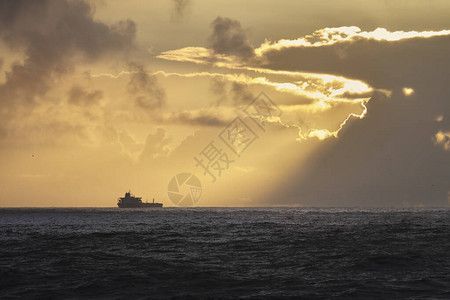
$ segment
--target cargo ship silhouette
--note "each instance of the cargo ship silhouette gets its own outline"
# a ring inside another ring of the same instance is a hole
[[[163,207],[163,203],[155,203],[155,202],[154,198],[152,203],[144,202],[142,202],[142,197],[136,197],[130,193],[132,192],[130,191],[126,192],[124,197],[120,197],[117,204],[119,208],[152,208]]]

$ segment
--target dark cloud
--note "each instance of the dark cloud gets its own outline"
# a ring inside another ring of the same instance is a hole
[[[173,6],[173,14],[174,18],[178,18],[183,17],[184,14],[191,1],[189,0],[172,0]]]
[[[100,90],[95,90],[89,91],[81,86],[75,85],[69,90],[68,95],[68,102],[71,104],[82,106],[89,106],[94,105],[99,103],[99,102],[103,97],[103,92]]]
[[[350,100],[356,99],[369,98],[372,96],[373,92],[374,91],[360,92],[352,92],[346,91],[338,95],[337,93],[335,96],[337,98],[342,98]]]
[[[355,40],[342,42],[320,47],[293,47],[269,51],[265,55],[265,67],[278,70],[303,71],[340,75],[365,81],[375,88],[388,89],[411,85],[416,82],[420,84],[421,80],[425,78],[425,74],[434,74],[433,78],[443,84],[448,73],[447,51],[450,46],[450,36],[437,36],[429,38],[413,38],[396,41],[378,41],[374,39],[366,39],[360,38]],[[344,50],[346,55],[341,55]]]
[[[146,140],[144,148],[141,154],[141,160],[145,161],[148,160],[154,159],[155,157],[168,155],[169,151],[169,143],[171,142],[171,138],[166,136],[166,132],[163,128],[158,128],[154,134],[149,134]]]
[[[226,103],[231,97],[231,104],[234,105],[248,104],[254,99],[254,95],[251,92],[247,84],[236,82],[231,82],[229,86],[227,80],[220,78],[212,78],[210,82],[209,91],[218,98],[217,99],[215,104],[219,106]]]
[[[87,3],[82,1],[54,0],[27,1],[23,0],[12,1],[0,0],[0,39],[13,50],[23,51],[25,56],[23,63],[15,63],[6,74],[6,81],[0,85],[0,115],[3,121],[14,117],[21,118],[17,114],[18,109],[30,112],[37,103],[36,97],[42,98],[55,83],[55,79],[73,70],[77,59],[91,62],[109,54],[126,52],[134,47],[135,25],[130,19],[110,26],[93,19],[93,11]],[[4,122],[0,126],[5,126]]]
[[[307,206],[414,206],[418,205],[435,206],[447,206],[447,195],[450,185],[447,166],[450,165],[450,155],[432,143],[430,138],[437,128],[437,124],[427,118],[426,108],[423,114],[419,111],[424,109],[420,102],[408,103],[399,95],[387,100],[383,95],[377,95],[368,103],[368,115],[363,120],[355,120],[344,129],[337,140],[329,140],[311,157],[309,163],[299,168],[298,173],[293,173],[290,181],[277,190],[277,197],[288,203],[300,203]]]
[[[166,94],[164,89],[160,87],[157,79],[155,75],[148,74],[143,65],[136,63],[130,63],[130,69],[131,73],[130,75],[130,79],[128,83],[128,92],[134,96],[135,105],[140,108],[147,110],[152,110],[163,107],[165,104],[166,98]]]
[[[31,103],[35,95],[42,95],[50,86],[52,75],[64,74],[73,68],[73,57],[81,55],[88,60],[95,60],[107,53],[129,49],[134,44],[135,26],[132,21],[122,21],[111,26],[93,20],[91,7],[83,1],[60,1],[52,0],[31,2],[20,0],[16,1],[0,1],[0,36],[7,45],[24,49],[26,58],[23,64],[16,64],[7,75],[7,81],[0,88],[2,94],[6,94],[10,97],[1,97],[7,101],[16,101],[20,99]]]
[[[217,100],[216,100],[215,104],[218,106],[226,102],[227,98],[227,81],[222,78],[218,77],[214,77],[210,80],[209,87],[209,92],[214,95],[215,95]]]
[[[254,48],[248,39],[247,34],[238,21],[227,18],[217,17],[212,23],[213,32],[209,38],[209,43],[211,48],[215,54],[233,55],[239,57],[244,60],[247,60],[255,56]]]
[[[192,126],[198,126],[219,127],[223,127],[227,125],[231,120],[222,115],[218,112],[205,111],[186,111],[177,113],[173,113],[166,121],[170,123],[174,123]]]
[[[369,111],[364,119],[351,119],[340,133],[338,138],[323,141],[322,145],[306,163],[299,166],[297,171],[268,198],[277,199],[285,203],[299,203],[310,206],[447,206],[450,183],[448,168],[450,164],[450,154],[433,142],[433,138],[438,131],[450,131],[450,106],[448,86],[448,73],[450,63],[447,58],[450,47],[450,36],[429,38],[416,38],[390,42],[371,40],[359,40],[347,43],[345,57],[335,50],[343,45],[333,45],[321,47],[302,47],[273,51],[267,54],[268,67],[275,69],[289,70],[335,74],[363,80],[372,86],[394,91],[389,99],[382,93],[376,92],[367,105]],[[402,93],[403,87],[411,87],[415,92],[408,97]],[[443,116],[440,122],[436,121],[437,116]]]
[[[253,94],[250,91],[248,85],[240,83],[234,82],[233,82],[231,86],[231,90],[233,102],[235,105],[244,104],[248,104],[255,98]]]

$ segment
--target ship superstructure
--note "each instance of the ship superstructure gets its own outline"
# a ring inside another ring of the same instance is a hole
[[[155,203],[155,202],[154,198],[152,203],[144,202],[146,203],[142,202],[142,197],[135,197],[130,191],[125,193],[125,196],[118,199],[118,204],[117,202],[118,207],[123,208],[132,208],[153,207],[161,207],[164,205],[161,203]]]

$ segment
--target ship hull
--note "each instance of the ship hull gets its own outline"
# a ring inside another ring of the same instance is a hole
[[[118,207],[121,208],[159,208],[163,207],[163,204],[161,203],[150,203],[132,204],[120,204],[119,202]]]
[[[140,207],[156,208],[161,207],[164,205],[161,203],[142,203],[142,206]]]

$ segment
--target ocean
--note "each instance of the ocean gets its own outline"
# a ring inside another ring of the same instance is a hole
[[[227,298],[382,299],[450,299],[450,208],[423,209],[287,208],[173,208],[151,209],[86,208],[2,208],[0,212],[0,299],[143,299],[166,298],[188,299],[207,298]]]

